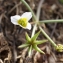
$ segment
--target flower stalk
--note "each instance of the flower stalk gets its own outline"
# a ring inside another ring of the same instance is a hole
[[[45,33],[43,29],[39,26],[39,27],[41,31],[44,35],[51,43],[55,48],[57,46],[51,38]]]

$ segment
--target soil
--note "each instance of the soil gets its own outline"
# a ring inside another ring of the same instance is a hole
[[[19,0],[0,0],[0,63],[63,63],[63,52],[60,52],[62,53],[56,51],[49,41],[46,43],[39,45],[40,49],[44,51],[45,53],[45,55],[38,52],[34,50],[33,49],[33,53],[31,57],[28,57],[27,48],[23,48],[19,49],[18,46],[26,42],[25,35],[25,33],[26,31],[29,35],[30,37],[32,33],[32,29],[30,30],[24,29],[19,26],[17,26],[11,23],[10,17],[17,14],[20,15],[21,15],[25,12],[28,12],[29,11],[23,3]],[[57,19],[63,19],[63,4],[60,3],[59,0],[44,0],[41,6],[40,18],[38,19],[42,20]],[[52,39],[56,44],[63,44],[63,23],[52,23],[54,24],[49,23],[47,24],[41,25],[45,31]],[[37,13],[37,9],[41,0],[26,0],[26,1],[30,6],[35,13],[35,14]],[[39,37],[38,38],[38,39],[42,39],[46,37],[42,36],[44,35],[40,33]],[[32,19],[29,21],[31,22],[34,20]],[[37,29],[36,32],[40,30],[38,29]],[[33,27],[33,24],[32,25]]]

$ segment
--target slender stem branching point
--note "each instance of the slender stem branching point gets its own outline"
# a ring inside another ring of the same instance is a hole
[[[39,16],[37,20],[37,17],[33,11],[25,0],[21,0],[22,4],[23,2],[24,4],[32,14],[35,22],[38,22],[38,23],[35,23],[34,27],[33,28],[31,37],[33,37],[35,33],[37,25],[39,23],[51,23],[59,22],[63,22],[63,20],[47,20],[39,21]],[[54,47],[58,46],[54,43],[54,42],[45,32],[40,26],[41,25],[38,25],[40,30],[41,30],[45,37],[51,42]],[[38,10],[38,11],[37,15],[41,15],[39,14],[38,13],[40,13],[40,10]],[[40,7],[41,9],[41,4]],[[41,0],[41,2],[42,2],[42,1]]]

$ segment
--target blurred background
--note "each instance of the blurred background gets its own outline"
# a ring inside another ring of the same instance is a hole
[[[17,15],[21,15],[25,12],[29,12],[29,11],[23,3],[19,0],[0,0],[0,63],[63,63],[63,53],[58,53],[60,52],[55,51],[54,47],[49,43],[45,43],[44,45],[39,45],[39,46],[45,53],[45,55],[39,53],[35,51],[34,50],[32,56],[30,59],[27,55],[27,53],[26,49],[18,49],[18,46],[26,42],[25,36],[25,32],[28,32],[29,36],[31,36],[32,30],[32,29],[30,30],[25,30],[18,26],[12,24],[10,18],[12,16]],[[56,19],[54,20],[59,19],[63,19],[63,0],[43,0],[42,4],[41,5],[40,19],[39,17],[40,21],[43,20],[45,20]],[[48,23],[48,24],[41,25],[45,31],[53,40],[56,44],[60,44],[59,43],[63,44],[63,23],[51,23],[53,24]],[[42,0],[26,0],[26,1],[30,6],[36,15],[38,7],[41,1]],[[38,38],[38,39],[42,39],[45,38],[41,33]],[[32,19],[29,21],[31,22],[34,20]],[[32,23],[32,27],[33,29],[33,24]],[[37,31],[40,29],[35,30]]]

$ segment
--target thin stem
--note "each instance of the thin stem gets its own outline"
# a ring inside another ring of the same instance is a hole
[[[41,31],[47,39],[51,42],[54,47],[56,47],[57,46],[51,38],[45,33],[43,29],[39,26],[39,27]]]
[[[36,19],[36,17],[34,13],[28,4],[25,0],[21,0],[21,2],[25,4],[25,5],[32,14],[34,19],[35,21]]]
[[[33,37],[35,33],[36,28],[39,20],[41,8],[42,4],[44,0],[41,0],[39,3],[37,10],[37,12],[36,21],[32,31],[32,36],[30,37]]]
[[[41,9],[42,5],[44,1],[45,0],[40,0],[37,10],[37,23],[39,21]]]
[[[59,22],[63,23],[63,19],[58,19],[56,20],[45,20],[39,21],[40,24],[45,23],[61,23]]]
[[[36,23],[33,28],[31,37],[33,37],[34,36],[37,25]]]

